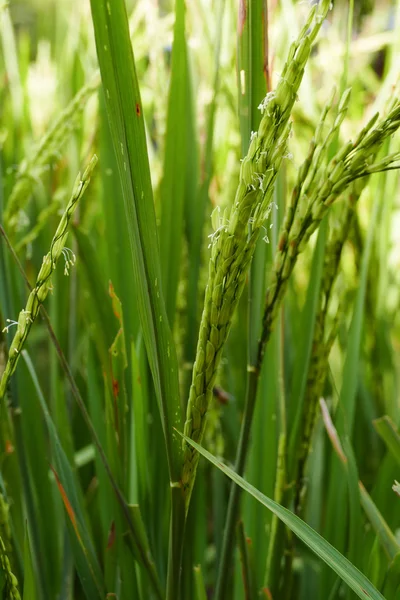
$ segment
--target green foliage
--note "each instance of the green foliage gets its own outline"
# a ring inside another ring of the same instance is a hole
[[[398,70],[400,11],[388,2],[328,2],[202,0],[165,2],[94,0],[88,3],[26,0],[0,6],[0,319],[0,594],[3,599],[61,600],[84,599],[250,600],[261,597],[283,600],[372,598],[391,600],[399,597],[398,494],[400,445],[398,277],[400,78]]]

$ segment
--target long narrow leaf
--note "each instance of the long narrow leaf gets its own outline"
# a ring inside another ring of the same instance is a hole
[[[128,20],[124,0],[91,0],[92,14],[96,44],[110,127],[120,177],[131,248],[131,263],[126,270],[134,276],[140,320],[157,398],[165,440],[171,486],[172,505],[167,585],[167,598],[174,598],[179,585],[181,558],[185,517],[180,475],[182,463],[181,447],[179,437],[173,434],[173,427],[179,427],[181,420],[177,357],[174,343],[169,326],[162,288],[159,246],[145,133],[144,118],[133,53],[130,41]]]
[[[396,460],[399,465],[400,463],[400,435],[398,430],[393,422],[388,415],[377,419],[373,422],[376,430],[377,431],[391,453]]]
[[[30,544],[28,528],[26,527],[25,533],[24,550],[24,579],[23,596],[23,600],[38,600],[37,587],[36,588],[35,571],[34,564],[32,558],[31,546]]]
[[[182,125],[182,118],[185,119],[188,101],[188,70],[187,49],[185,37],[185,4],[183,0],[176,0],[175,7],[175,15],[174,38],[172,49],[171,82],[168,103],[167,128],[166,134],[163,179],[161,185],[161,208],[162,214],[160,232],[161,262],[166,307],[170,326],[173,327],[181,260],[181,247],[182,243],[186,163],[189,141],[186,131],[186,127]]]
[[[131,247],[131,261],[126,273],[133,273],[137,289],[139,313],[154,383],[159,403],[171,474],[174,481],[179,481],[180,448],[178,443],[173,444],[172,427],[180,423],[178,375],[177,357],[167,318],[162,289],[159,247],[145,134],[144,118],[130,37],[124,0],[115,0],[111,2],[92,0],[91,4],[97,51],[111,132],[122,188]]]
[[[71,526],[71,541],[75,562],[86,596],[88,600],[103,599],[105,587],[99,563],[93,547],[92,540],[86,525],[82,508],[82,498],[76,482],[73,470],[62,447],[55,427],[44,398],[31,361],[25,349],[22,355],[32,380],[47,427],[51,443],[52,453],[56,467],[53,471]]]
[[[357,594],[360,599],[385,600],[381,594],[363,574],[348,560],[321,536],[298,517],[291,512],[263,494],[197,443],[182,434],[180,435],[201,454],[243,489],[249,493],[278,517],[283,522],[320,558]]]

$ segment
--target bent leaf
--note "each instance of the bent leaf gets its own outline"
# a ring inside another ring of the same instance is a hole
[[[181,434],[183,438],[208,460],[223,472],[238,485],[250,494],[277,516],[288,527],[320,558],[356,593],[359,598],[377,600],[386,600],[365,576],[347,559],[313,529],[290,511],[263,494],[231,469],[198,444],[186,436]]]

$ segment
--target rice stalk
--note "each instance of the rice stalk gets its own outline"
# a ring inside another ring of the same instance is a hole
[[[94,168],[97,162],[97,158],[95,154],[89,163],[82,176],[78,175],[74,187],[71,198],[63,215],[52,241],[49,253],[45,256],[34,287],[29,296],[25,307],[19,314],[18,321],[10,321],[6,328],[16,325],[17,329],[10,347],[7,362],[0,381],[0,402],[5,395],[8,383],[16,368],[20,354],[33,323],[37,316],[41,305],[52,288],[51,279],[59,259],[63,254],[65,261],[65,273],[68,274],[69,268],[74,262],[75,258],[72,252],[64,247],[68,235],[70,222],[77,205],[88,185]]]
[[[212,216],[214,232],[211,236],[211,256],[209,266],[209,275],[191,384],[184,431],[187,436],[200,443],[204,434],[206,414],[212,397],[212,392],[223,347],[228,335],[233,315],[243,289],[247,273],[261,229],[270,212],[272,195],[277,174],[283,159],[287,154],[287,144],[290,131],[290,116],[310,53],[311,48],[329,8],[329,2],[324,1],[317,7],[313,7],[307,21],[298,38],[290,48],[288,58],[275,92],[269,92],[259,107],[263,115],[257,132],[252,132],[249,150],[241,165],[240,180],[233,205],[228,216],[227,211],[221,216],[217,207]],[[184,441],[184,461],[182,473],[182,482],[188,508],[197,467],[198,453]]]
[[[14,185],[4,211],[4,222],[10,233],[17,230],[24,220],[21,213],[24,209],[35,185],[49,168],[49,164],[59,158],[60,151],[73,131],[78,127],[82,113],[88,100],[100,84],[100,75],[98,70],[90,81],[78,92],[37,145],[31,156],[23,160],[19,167]]]

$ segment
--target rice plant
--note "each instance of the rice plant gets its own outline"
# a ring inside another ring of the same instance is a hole
[[[400,4],[387,2],[202,0],[166,2],[99,0],[65,3],[24,1],[0,6],[1,73],[0,154],[0,591],[3,598],[30,600],[130,599],[201,600],[332,600],[362,598],[394,600],[400,598],[399,469],[400,458],[399,349],[399,254]]]

